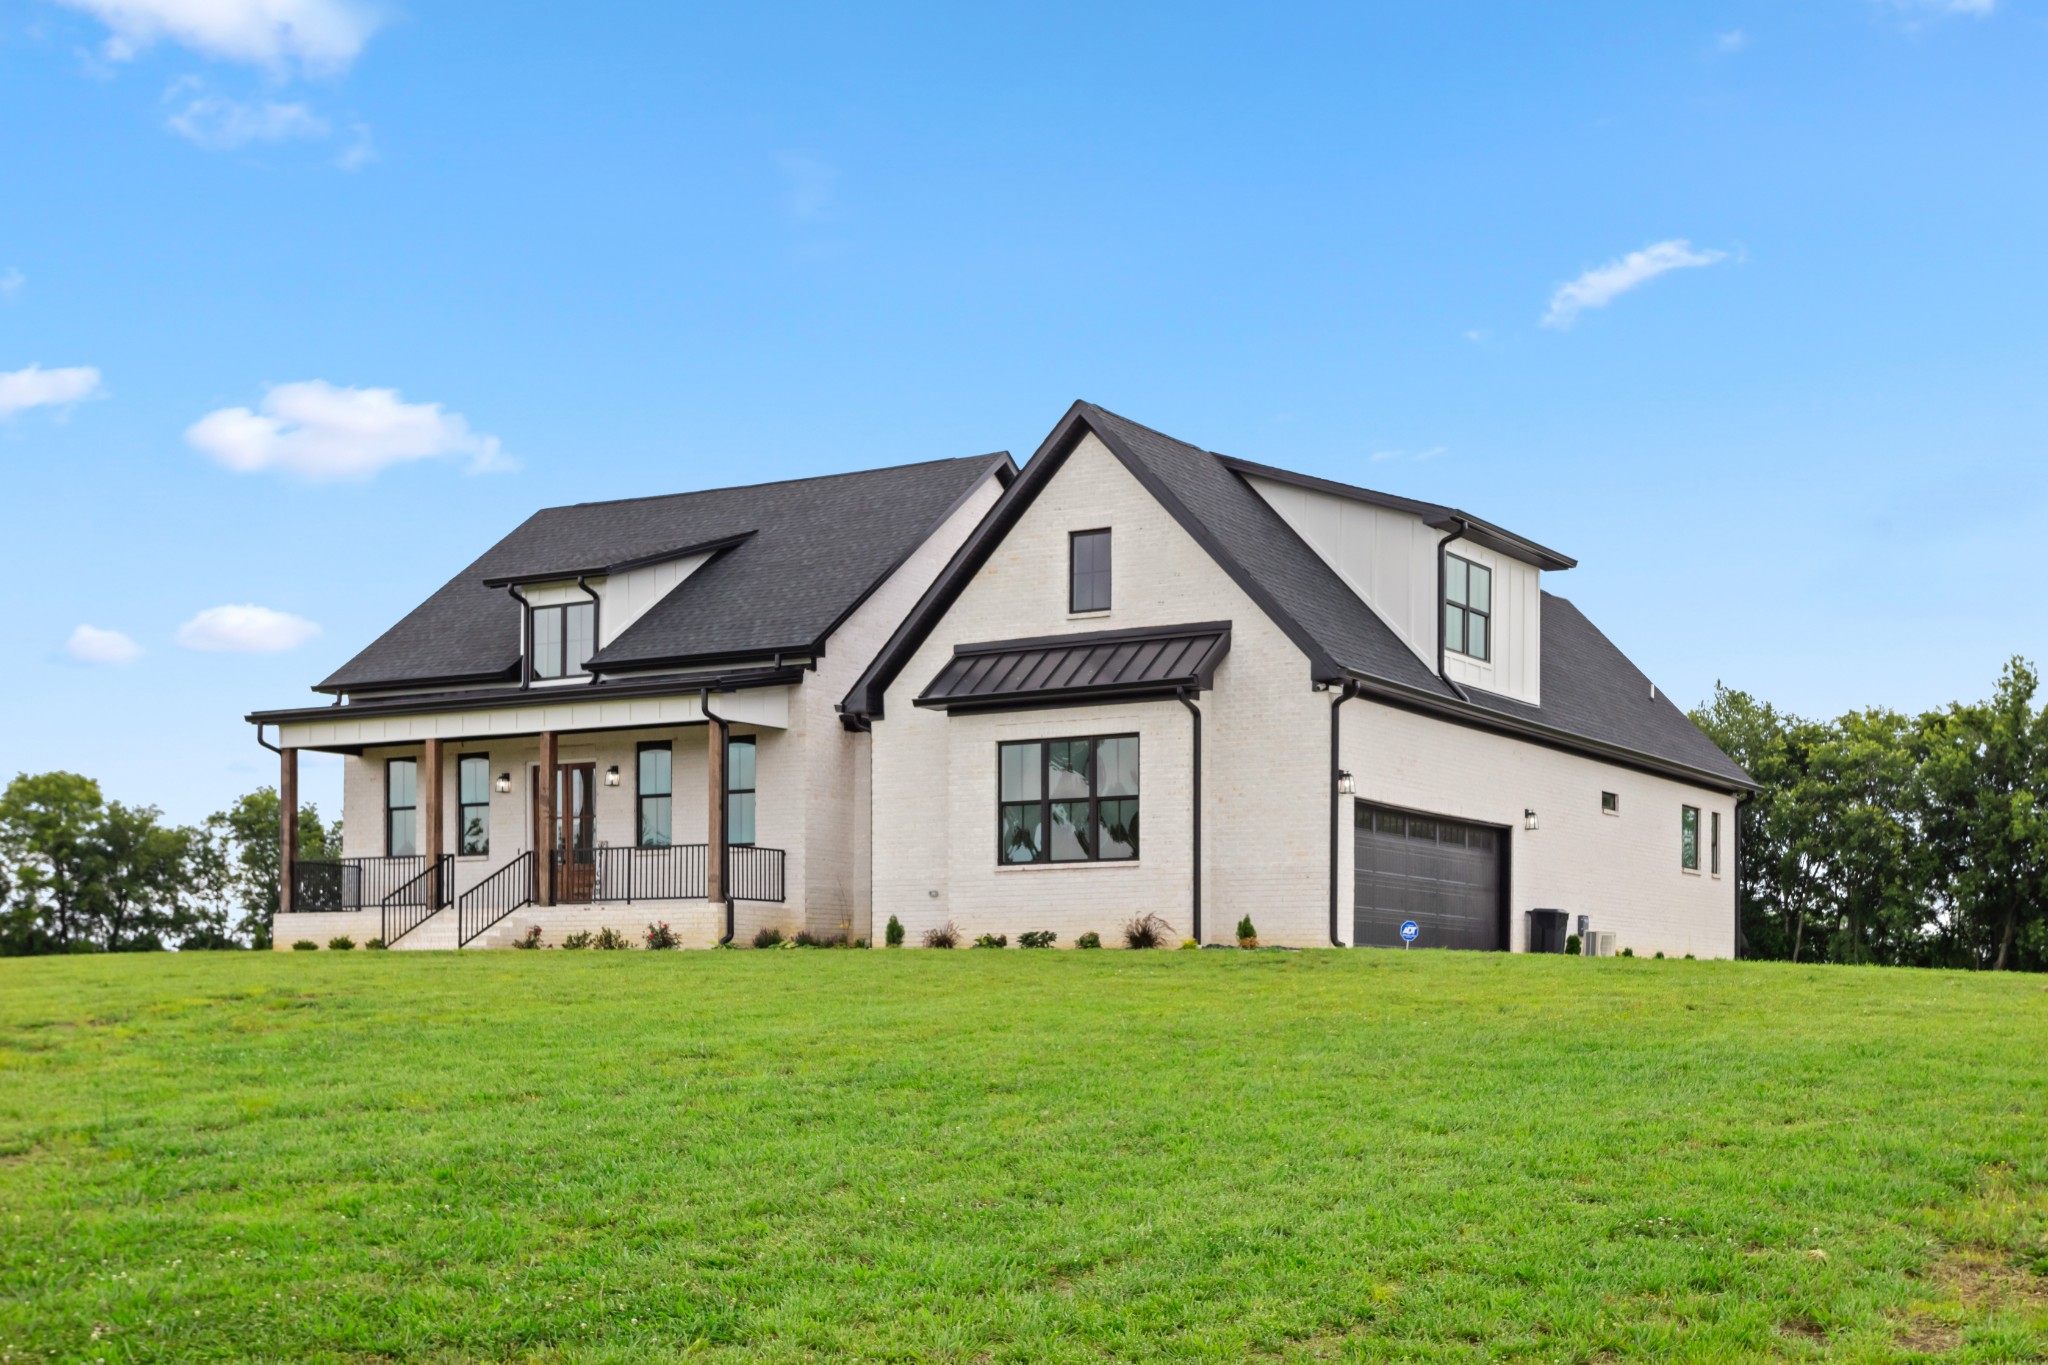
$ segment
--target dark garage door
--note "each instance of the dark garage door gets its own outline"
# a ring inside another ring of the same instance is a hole
[[[1504,875],[1506,832],[1496,828],[1405,813],[1360,803],[1355,811],[1354,945],[1400,947],[1399,925],[1410,918],[1418,924],[1417,947],[1505,950]]]

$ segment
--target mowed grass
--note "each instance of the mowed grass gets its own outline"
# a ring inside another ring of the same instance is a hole
[[[1009,952],[216,954],[0,962],[0,1361],[831,1359],[1046,1361],[1125,1359],[2041,1359],[2048,1344],[2048,980],[2024,977],[1740,964],[1383,952]]]

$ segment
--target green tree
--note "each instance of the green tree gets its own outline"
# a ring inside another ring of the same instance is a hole
[[[0,860],[4,860],[11,889],[4,926],[0,926],[0,952],[12,955],[90,950],[93,945],[89,885],[97,866],[89,838],[105,807],[97,782],[73,773],[53,772],[35,775],[19,774],[0,795]]]
[[[162,950],[180,938],[188,920],[188,868],[195,831],[162,825],[159,812],[153,807],[130,807],[114,801],[104,807],[83,840],[85,880],[83,896],[103,952]]]
[[[233,903],[239,913],[232,932],[254,947],[267,949],[272,943],[272,928],[279,906],[281,813],[277,789],[265,786],[238,799],[233,806],[208,818],[205,830],[205,849],[197,858],[197,880],[212,905],[223,906]],[[298,810],[299,855],[306,859],[339,858],[341,849],[341,823],[323,824],[315,807],[309,804]]]

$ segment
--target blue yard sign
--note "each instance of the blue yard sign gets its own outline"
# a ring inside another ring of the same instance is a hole
[[[1419,934],[1419,928],[1416,922],[1408,919],[1401,924],[1399,932],[1404,944],[1404,948],[1416,940]]]

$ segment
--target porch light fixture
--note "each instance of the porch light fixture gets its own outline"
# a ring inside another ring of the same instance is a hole
[[[512,778],[510,772],[501,772],[494,781],[495,790],[500,794],[509,794],[512,789]]]
[[[1339,794],[1348,796],[1355,794],[1355,784],[1353,776],[1349,771],[1340,769],[1337,773],[1337,790]]]
[[[1530,831],[1535,831],[1539,829],[1539,822],[1537,814],[1534,810],[1525,808],[1524,815],[1524,829]]]
[[[608,767],[604,776],[604,784],[609,787],[616,787],[620,785],[621,775],[619,766],[615,764]]]

